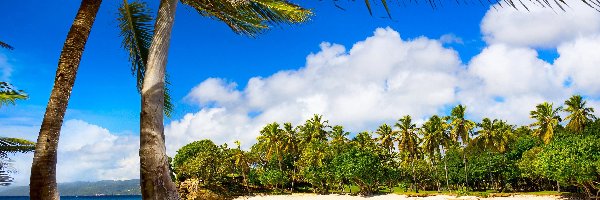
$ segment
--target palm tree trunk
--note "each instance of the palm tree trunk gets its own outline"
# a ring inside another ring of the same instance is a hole
[[[146,200],[168,200],[179,199],[175,185],[170,178],[166,152],[163,121],[164,99],[164,83],[165,71],[170,41],[172,28],[174,21],[177,0],[161,0],[155,24],[155,32],[149,52],[149,56],[142,89],[142,109],[140,119],[140,154],[141,186],[142,198]]]
[[[465,174],[466,187],[468,187],[469,183],[468,185],[468,179],[467,166],[466,155],[463,155],[464,168]]]
[[[446,183],[447,188],[445,189],[449,191],[450,190],[449,185],[448,171],[447,166],[447,161],[445,157],[444,160],[444,167],[445,171]]]
[[[41,127],[36,145],[31,171],[30,184],[30,197],[32,200],[49,199],[59,199],[59,195],[56,180],[56,173],[57,151],[60,132],[64,117],[75,80],[80,61],[83,53],[86,42],[90,33],[102,0],[83,0],[72,25],[69,31],[60,56],[54,84]]]

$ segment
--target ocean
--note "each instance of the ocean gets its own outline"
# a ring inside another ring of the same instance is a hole
[[[132,196],[126,195],[123,195],[119,196],[70,196],[61,196],[60,200],[140,200],[143,198],[140,196],[136,195]],[[4,197],[0,196],[0,200],[29,200],[29,197],[25,196],[21,197]]]

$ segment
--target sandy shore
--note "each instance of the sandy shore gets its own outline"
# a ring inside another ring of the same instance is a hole
[[[334,195],[336,194],[328,195],[302,194],[295,194],[291,195],[272,195],[262,196],[240,197],[235,200],[278,200],[283,199],[288,200],[366,200],[364,199],[373,200],[408,200],[412,199],[439,200],[503,200],[557,200],[563,198],[556,196],[545,196],[523,195],[518,195],[510,197],[504,197],[482,198],[472,196],[454,197],[456,196],[441,195],[426,197],[408,197],[404,195],[399,195],[393,194],[373,196],[371,197],[366,197],[343,195]]]

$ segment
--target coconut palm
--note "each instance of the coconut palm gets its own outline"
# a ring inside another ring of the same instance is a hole
[[[168,52],[177,3],[177,0],[161,0],[159,6],[155,24],[154,33],[148,53],[148,57],[144,74],[142,88],[142,104],[140,136],[140,152],[142,180],[142,196],[146,199],[178,199],[175,186],[166,174],[168,173],[164,140],[164,130],[163,123],[165,71]],[[283,0],[244,0],[240,1],[228,0],[180,0],[184,4],[190,6],[203,16],[219,20],[227,24],[234,32],[245,35],[254,36],[269,28],[269,25],[290,24],[305,22],[312,13],[296,5]]]
[[[398,148],[401,152],[405,152],[407,157],[406,157],[405,161],[410,161],[413,173],[413,184],[416,191],[418,194],[418,186],[416,186],[416,180],[414,162],[420,154],[419,148],[420,140],[419,136],[418,136],[416,124],[413,124],[412,120],[410,115],[407,115],[398,120],[398,121],[395,125],[398,129]]]
[[[379,126],[375,133],[379,135],[377,139],[380,143],[388,152],[389,153],[393,152],[394,148],[394,143],[396,139],[395,137],[395,133],[392,129],[392,127],[386,124],[382,124],[384,125]]]
[[[530,118],[537,120],[529,126],[535,127],[533,134],[536,136],[540,137],[545,144],[548,144],[551,140],[554,134],[554,130],[557,125],[561,122],[561,118],[558,114],[558,112],[563,109],[560,107],[554,108],[552,103],[545,102],[536,106],[536,110],[530,111]]]
[[[463,161],[465,168],[464,173],[465,171],[465,179],[467,186],[468,184],[467,161],[466,155],[468,153],[466,148],[470,141],[470,137],[472,130],[476,127],[476,123],[465,118],[466,114],[466,106],[459,104],[451,110],[451,115],[446,118],[450,121],[450,135],[452,140],[454,144],[458,144],[462,143],[463,151]]]
[[[56,172],[57,150],[60,132],[64,116],[75,80],[80,61],[90,32],[102,0],[82,0],[80,7],[69,31],[60,56],[54,84],[42,123],[37,141],[31,170],[30,185],[30,197],[32,200],[45,199],[59,199],[58,191],[56,181]]]
[[[330,127],[327,120],[323,120],[321,115],[319,115],[315,114],[314,116],[306,121],[305,124],[299,127],[301,144],[303,145],[308,143],[312,141],[323,141],[327,140],[327,131],[324,129]]]
[[[466,106],[462,105],[458,105],[451,110],[451,114],[448,118],[450,122],[450,128],[451,126],[450,133],[451,139],[455,142],[461,142],[464,146],[469,143],[471,131],[476,127],[476,123],[465,118],[466,112]]]
[[[596,117],[592,114],[594,111],[594,109],[590,107],[586,107],[586,101],[584,101],[580,95],[574,95],[568,99],[565,103],[566,107],[564,110],[570,114],[564,119],[570,121],[566,126],[566,128],[574,132],[582,132],[586,125],[588,123]]]
[[[153,34],[152,24],[153,18],[150,10],[145,2],[137,1],[130,3],[126,0],[124,0],[118,10],[119,18],[118,16],[120,35],[122,38],[122,46],[127,52],[129,56],[129,60],[132,64],[131,71],[136,79],[136,85],[138,90],[141,94],[141,89],[148,56],[148,52]],[[164,99],[164,114],[169,118],[174,110],[174,106],[171,101],[170,91],[169,87],[168,74],[165,78]]]
[[[482,149],[487,149],[498,152],[502,153],[506,150],[512,134],[514,127],[501,120],[496,120],[498,119],[491,120],[488,118],[484,118],[481,123],[477,124],[480,129],[476,132],[476,136],[469,145],[478,147]],[[491,171],[490,172],[490,179],[492,178]]]
[[[504,121],[495,119],[491,120],[488,118],[484,118],[481,123],[478,124],[479,130],[475,132],[477,137],[472,140],[471,145],[489,149],[495,151],[502,153],[506,151],[509,142],[512,136],[514,130],[514,126],[508,124]]]
[[[421,147],[422,147],[424,153],[426,153],[431,161],[432,166],[435,165],[436,160],[435,157],[436,154],[441,155],[440,146],[444,148],[448,148],[451,140],[447,130],[448,129],[448,125],[443,119],[436,115],[434,115],[426,122],[422,126],[419,130],[423,136]],[[445,167],[446,175],[446,185],[448,188],[449,182],[447,172],[447,167]],[[438,184],[438,191],[439,189],[439,182]]]

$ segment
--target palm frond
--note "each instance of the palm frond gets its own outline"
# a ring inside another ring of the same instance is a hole
[[[136,78],[138,91],[141,91],[148,56],[148,52],[152,41],[153,31],[152,24],[153,18],[150,10],[144,2],[140,2],[138,1],[129,3],[125,0],[119,10],[119,16],[118,18],[120,31],[120,35],[123,39],[121,46],[129,52],[129,60],[132,65],[131,69],[132,73]]]
[[[490,5],[495,8],[496,5],[503,7],[505,7],[501,4],[505,4],[505,6],[511,7],[515,9],[524,8],[528,11],[530,6],[538,6],[544,8],[549,8],[554,10],[557,6],[561,11],[566,11],[565,7],[569,7],[569,5],[566,1],[562,0],[531,0],[527,1],[519,0],[489,0],[485,2],[480,0],[477,1],[483,5]],[[441,5],[443,0],[412,0],[409,2],[413,3],[418,4],[422,1],[430,5],[434,9],[439,7],[435,5]],[[600,12],[600,2],[597,0],[581,0],[585,5]],[[387,0],[380,0],[381,3],[386,12],[389,18],[391,18],[390,8],[389,8]],[[368,0],[364,0],[364,2],[370,15],[373,15],[373,9],[372,4],[375,3]],[[447,0],[449,1],[453,1],[459,5],[461,3],[457,0]],[[334,4],[338,0],[333,0]],[[529,2],[529,5],[525,3],[525,2]],[[335,6],[339,7],[336,3]]]
[[[312,11],[303,8],[299,6],[284,0],[240,0],[236,1],[232,0],[182,0],[181,2],[194,8],[200,15],[220,20],[227,24],[235,33],[253,36],[267,29],[272,25],[289,24],[294,24],[308,21],[309,17],[313,15]]]
[[[13,49],[15,48],[10,45],[1,41],[0,42],[0,47],[5,48],[11,50],[15,50]]]
[[[2,105],[14,105],[17,100],[24,100],[28,98],[28,95],[22,90],[18,90],[13,87],[10,83],[4,82],[0,82],[0,107],[2,107]]]
[[[17,138],[0,137],[0,157],[6,157],[8,153],[22,153],[33,152],[35,149],[35,143],[31,141],[23,139]]]
[[[145,2],[137,1],[130,3],[125,0],[119,9],[118,18],[119,23],[120,35],[123,39],[121,46],[129,53],[129,60],[132,65],[131,70],[136,79],[136,85],[139,93],[141,90],[143,83],[149,49],[151,45],[153,34],[153,17],[150,10],[147,6]],[[174,110],[174,106],[171,101],[170,89],[168,87],[170,84],[166,75],[165,77],[164,102],[164,114],[168,117],[170,117]]]

